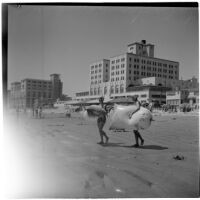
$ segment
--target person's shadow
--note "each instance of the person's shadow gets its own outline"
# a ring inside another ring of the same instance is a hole
[[[159,150],[164,150],[169,148],[167,147],[166,147],[158,145],[146,145],[137,147],[139,149],[144,149]],[[121,145],[124,143],[106,143],[108,144],[104,144],[101,146],[108,147],[116,147],[131,148],[137,148],[132,145]]]

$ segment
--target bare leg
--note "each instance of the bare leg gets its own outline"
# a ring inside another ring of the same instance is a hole
[[[141,145],[143,145],[144,144],[144,140],[140,134],[139,131],[137,131],[138,137],[141,141]]]
[[[99,131],[101,141],[97,143],[99,144],[103,144],[104,143],[103,138],[103,131],[102,133],[103,129],[102,131],[103,127],[103,124],[101,120],[98,120],[97,123]]]
[[[105,132],[104,133],[103,128],[101,131],[103,136],[106,138],[106,142],[104,143],[108,143],[109,138]]]
[[[138,131],[137,130],[133,130],[135,137],[136,144],[132,146],[136,147],[139,147],[138,140]]]

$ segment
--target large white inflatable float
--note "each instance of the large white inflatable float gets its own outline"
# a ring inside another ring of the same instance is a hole
[[[115,104],[113,109],[108,113],[107,123],[109,123],[110,130],[111,129],[116,129],[135,130],[146,129],[150,127],[152,119],[152,115],[150,111],[144,107],[140,107],[140,110],[135,113],[132,116],[132,113],[138,108],[134,105],[130,105],[126,106],[118,105]],[[95,119],[102,113],[106,113],[104,109],[99,106],[92,105],[94,106],[89,106],[83,111],[83,115],[85,119]]]

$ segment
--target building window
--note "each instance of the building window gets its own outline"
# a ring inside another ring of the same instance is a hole
[[[115,88],[115,93],[119,93],[119,90],[117,85]]]
[[[124,88],[123,85],[120,85],[120,93],[123,93],[124,92]]]
[[[115,87],[111,86],[111,94],[115,93],[114,92],[114,88]]]
[[[141,97],[143,98],[147,97],[147,94],[142,94]]]

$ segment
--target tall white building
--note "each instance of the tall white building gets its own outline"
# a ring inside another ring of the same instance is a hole
[[[145,40],[140,41],[142,42],[136,42],[128,45],[127,52],[123,54],[116,56],[110,58],[110,60],[103,60],[99,62],[90,65],[90,95],[103,95],[103,96],[107,94],[109,89],[110,95],[123,93],[127,91],[127,87],[134,84],[135,81],[142,78],[151,77],[158,77],[164,79],[169,79],[173,81],[179,80],[179,62],[172,61],[164,59],[156,58],[154,56],[154,44],[147,44]],[[102,71],[98,72],[98,69]]]
[[[104,87],[105,83],[109,82],[110,78],[110,60],[102,59],[104,60],[101,60],[91,64],[90,67],[90,95],[99,95],[104,94],[108,92],[107,88]]]

